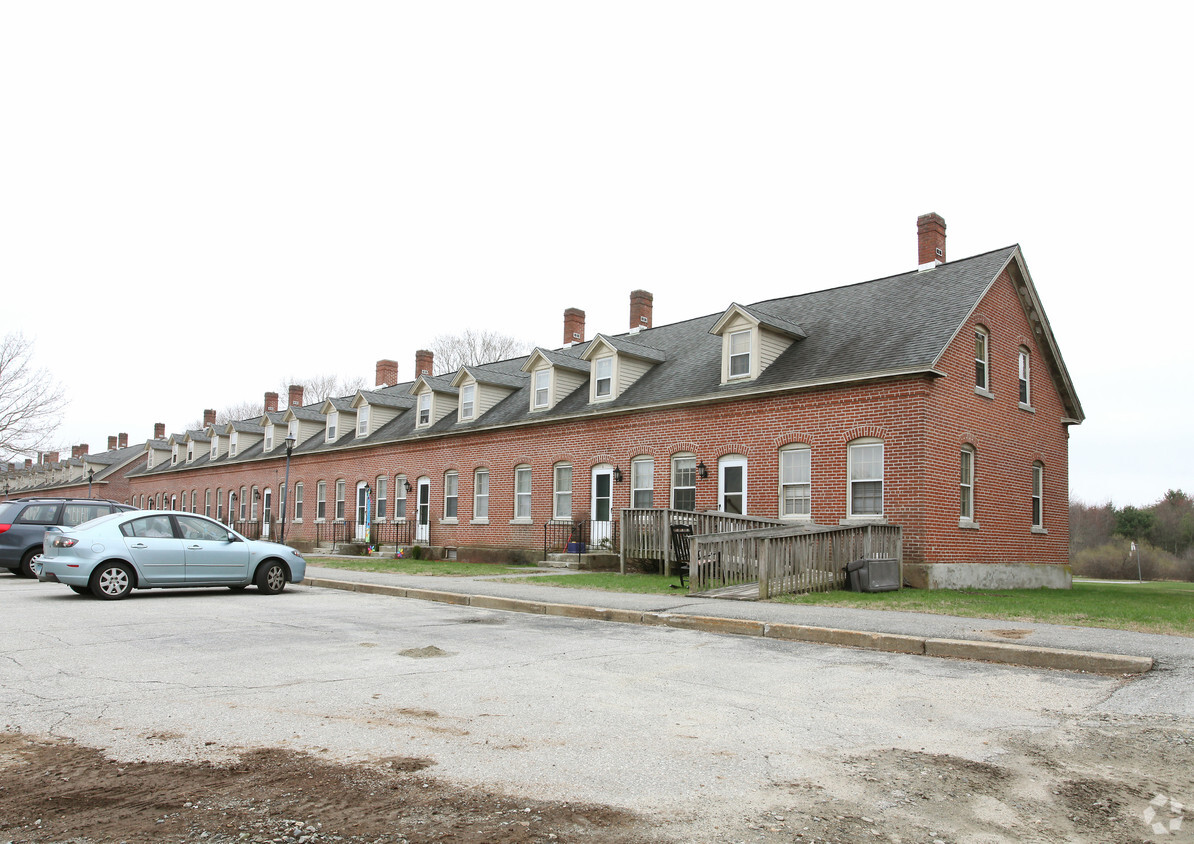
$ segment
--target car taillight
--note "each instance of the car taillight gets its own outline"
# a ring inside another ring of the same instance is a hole
[[[72,547],[77,544],[78,540],[76,539],[64,537],[58,537],[53,539],[51,545],[57,548],[67,548]]]
[[[0,524],[0,533],[2,533],[10,529],[11,525],[12,524]]]

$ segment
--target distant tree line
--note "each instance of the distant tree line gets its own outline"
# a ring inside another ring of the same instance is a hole
[[[1169,490],[1160,500],[1143,509],[1128,505],[1119,509],[1111,503],[1091,506],[1076,500],[1070,502],[1070,555],[1074,573],[1097,577],[1137,577],[1137,561],[1130,548],[1134,542],[1139,552],[1141,572],[1146,579],[1167,579],[1194,580],[1194,500],[1181,490]]]

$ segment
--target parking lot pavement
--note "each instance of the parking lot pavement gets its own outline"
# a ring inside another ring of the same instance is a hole
[[[1046,822],[1072,833],[1046,786],[1078,777],[1103,784],[1126,814],[1137,794],[1160,787],[1191,792],[1192,748],[1172,748],[1173,730],[1189,736],[1190,721],[1167,713],[1123,714],[1106,703],[1142,680],[1015,668],[674,629],[521,614],[299,586],[273,597],[216,590],[138,592],[124,602],[99,602],[47,584],[0,577],[0,698],[7,730],[67,738],[127,760],[226,760],[251,747],[284,748],[349,762],[397,756],[432,759],[436,777],[534,798],[593,801],[685,824],[741,826],[766,811],[882,814],[886,830],[921,835],[945,824],[960,830]],[[991,820],[992,805],[955,800],[948,808],[906,797],[955,781],[968,764],[984,766],[982,794],[1006,807],[1007,818]],[[940,772],[942,778],[895,789],[895,778],[922,770]],[[1064,745],[1067,762],[1050,761]]]

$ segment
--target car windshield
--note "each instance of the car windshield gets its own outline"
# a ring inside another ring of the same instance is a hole
[[[65,526],[75,526],[111,513],[111,505],[98,503],[72,502],[64,505],[61,522]]]

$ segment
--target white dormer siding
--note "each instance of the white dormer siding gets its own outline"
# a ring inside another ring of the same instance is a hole
[[[516,384],[524,380],[506,375],[470,371],[469,367],[462,367],[451,382],[451,386],[459,390],[458,403],[458,422],[469,422],[480,418],[489,410],[516,390]],[[488,377],[500,383],[483,380]],[[472,408],[469,413],[470,395]]]
[[[636,342],[632,343],[598,334],[580,357],[590,365],[589,390],[589,403],[600,403],[617,398],[655,365],[665,359],[663,353]]]
[[[458,410],[458,394],[455,389],[447,392],[435,389],[427,382],[421,376],[413,389],[416,400],[416,416],[415,425],[416,429],[424,429],[434,425],[446,416]]]
[[[722,337],[721,384],[754,380],[796,341],[804,336],[802,328],[784,320],[754,314],[735,303],[724,313],[710,331]]]
[[[288,408],[283,417],[283,421],[287,424],[289,433],[294,433],[296,445],[301,444],[324,432],[326,420],[315,411],[298,408],[299,413],[295,412],[297,408]]]

